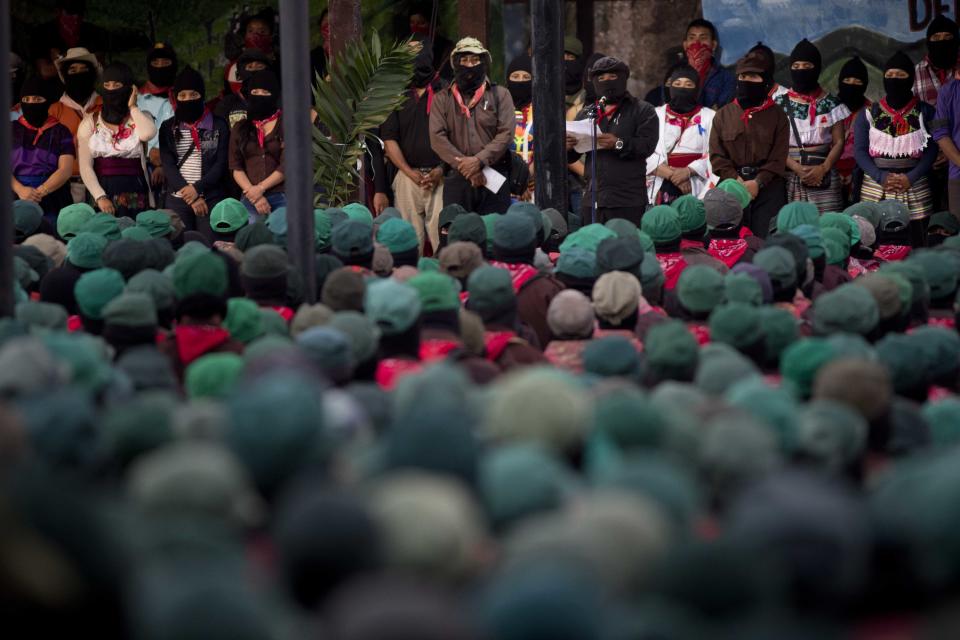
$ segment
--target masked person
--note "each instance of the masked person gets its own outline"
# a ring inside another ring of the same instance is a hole
[[[938,14],[929,24],[926,36],[927,55],[915,66],[914,93],[923,101],[935,107],[940,90],[954,78],[954,72],[957,68],[960,51],[960,31],[956,22],[943,14]]]
[[[69,50],[65,56],[57,61],[57,68],[64,87],[63,95],[50,108],[50,115],[55,118],[71,132],[76,148],[78,130],[84,118],[99,111],[102,105],[102,99],[96,91],[96,84],[102,71],[100,64],[95,56],[85,48],[74,48]],[[80,177],[78,156],[76,157],[70,183],[71,195],[74,203],[83,201],[86,196],[86,189]]]
[[[400,210],[402,217],[414,227],[418,238],[420,253],[423,253],[425,237],[428,237],[435,254],[440,249],[439,215],[443,205],[443,163],[430,145],[430,119],[435,97],[441,86],[434,69],[432,51],[428,41],[415,58],[413,76],[407,99],[402,108],[391,113],[381,130],[386,155],[398,171],[392,183],[396,208]]]
[[[509,146],[515,124],[514,105],[508,89],[491,84],[487,77],[491,59],[489,53],[476,38],[465,38],[457,43],[451,55],[455,76],[454,84],[435,95],[430,115],[430,140],[432,149],[449,168],[443,184],[443,205],[459,204],[468,210],[483,214],[505,212],[510,203],[509,179],[495,193],[488,189],[484,169],[490,168],[508,179],[512,163]]]
[[[317,77],[323,79],[327,78],[328,62],[330,58],[330,51],[331,41],[330,36],[329,13],[325,8],[321,13],[319,21],[319,29],[321,36],[321,44],[311,50],[310,56],[311,64],[311,85]]]
[[[587,175],[591,175],[591,163],[596,162],[596,184],[591,180],[585,189],[581,212],[583,221],[592,220],[594,196],[597,204],[595,222],[602,223],[615,218],[624,218],[638,225],[648,202],[645,181],[637,179],[646,173],[646,160],[657,147],[659,125],[656,112],[651,105],[632,96],[626,89],[630,71],[625,63],[609,56],[595,62],[590,72],[595,92],[601,97],[596,105],[598,135],[596,153],[588,152],[584,161]],[[567,134],[568,160],[573,161],[578,157],[573,150],[577,139]],[[578,116],[578,120],[593,118],[593,109],[584,109]]]
[[[453,80],[454,74],[450,61],[450,54],[455,44],[445,37],[439,31],[441,24],[432,25],[432,21],[434,6],[433,0],[417,0],[410,3],[411,7],[408,12],[408,20],[410,35],[413,40],[422,39],[431,44],[432,60],[435,65],[434,69],[445,85]]]
[[[153,199],[146,177],[146,157],[142,145],[156,135],[156,127],[152,117],[137,108],[137,90],[131,69],[123,63],[113,63],[104,70],[100,90],[103,102],[102,111],[86,116],[78,131],[77,146],[81,177],[86,188],[93,198],[98,209],[110,215],[135,217],[137,213],[150,208]]]
[[[843,121],[850,115],[849,109],[836,97],[823,91],[819,82],[822,66],[821,54],[813,44],[804,38],[791,52],[791,69],[792,87],[788,92],[777,97],[774,101],[786,112],[791,130],[789,155],[787,161],[787,201],[807,201],[816,204],[821,213],[841,210],[843,206],[841,183],[834,167],[843,151],[844,137]]]
[[[855,151],[857,163],[864,175],[861,197],[862,201],[877,202],[888,199],[896,199],[905,204],[910,212],[910,235],[914,246],[922,246],[925,235],[925,221],[933,211],[932,195],[928,175],[938,154],[938,146],[931,143],[928,127],[935,119],[935,110],[913,94],[914,68],[910,58],[899,50],[884,66],[884,97],[869,109],[864,109],[858,117],[855,126]]]
[[[151,183],[155,186],[162,185],[164,178],[159,149],[159,126],[173,115],[174,108],[171,99],[172,86],[177,75],[178,58],[175,51],[168,43],[158,42],[148,52],[146,57],[148,82],[140,88],[137,103],[139,108],[153,117],[158,130],[158,135],[148,142],[148,152]]]
[[[239,122],[247,118],[247,105],[245,95],[245,88],[251,77],[256,73],[263,70],[273,68],[271,60],[264,54],[258,50],[248,49],[241,54],[233,68],[235,72],[235,79],[228,82],[230,93],[222,97],[213,109],[214,115],[226,119],[231,129]]]
[[[776,62],[776,58],[772,49],[762,42],[758,42],[748,53],[757,53],[761,55],[766,63],[772,78],[775,72]],[[775,99],[782,94],[787,93],[788,89],[778,83],[774,80],[773,85],[769,93],[770,97]]]
[[[683,43],[683,50],[687,61],[697,72],[700,78],[700,105],[715,109],[719,109],[732,101],[735,97],[736,81],[732,74],[719,64],[719,37],[715,26],[707,20],[695,19],[688,25]]]
[[[569,163],[568,169],[569,212],[580,212],[586,183],[586,168],[584,162],[578,158],[575,162]],[[595,105],[598,99],[590,75],[590,70],[596,61],[607,56],[601,53],[593,53],[586,60],[583,82],[584,92],[584,104]],[[566,113],[566,121],[576,120],[584,105],[580,104],[569,108]]]
[[[580,40],[572,36],[566,36],[564,40],[564,81],[565,105],[568,111],[575,108],[577,114],[583,107],[585,103],[586,90],[584,86],[585,72],[585,64],[583,58],[583,45]]]
[[[265,69],[255,73],[250,79],[245,92],[249,116],[231,129],[229,148],[229,164],[234,180],[243,193],[242,201],[250,213],[250,223],[256,222],[258,216],[266,216],[277,208],[285,206],[283,124],[280,106],[280,86],[276,75],[270,70]]]
[[[61,209],[73,203],[68,182],[72,174],[76,152],[72,133],[47,111],[58,96],[45,92],[49,86],[38,76],[33,76],[24,83],[19,94],[22,115],[12,123],[11,152],[10,160],[12,187],[17,199],[38,203],[49,221],[55,224],[57,215]]]
[[[666,204],[685,194],[692,194],[701,200],[712,181],[709,159],[709,147],[710,131],[715,113],[712,109],[699,106],[699,75],[691,66],[683,64],[672,69],[667,82],[669,97],[667,104],[656,108],[660,129],[656,151],[647,159],[647,177],[648,193],[655,204]]]
[[[760,54],[750,53],[737,63],[737,97],[734,102],[719,110],[714,118],[710,141],[710,158],[712,170],[720,180],[739,180],[747,189],[752,200],[743,202],[745,225],[757,236],[764,239],[768,234],[771,221],[787,201],[784,180],[789,143],[790,128],[785,114],[769,96],[773,81],[769,66]]]
[[[869,85],[869,75],[865,65],[858,55],[845,62],[839,73],[837,97],[851,112],[843,122],[844,130],[844,144],[843,151],[835,166],[843,185],[845,199],[848,204],[859,200],[859,193],[863,174],[857,170],[854,145],[854,125],[859,114],[863,109],[872,107],[872,102],[865,95]]]
[[[205,84],[201,74],[188,66],[175,79],[172,90],[177,106],[173,117],[160,126],[160,152],[167,181],[167,195],[163,206],[178,213],[187,230],[197,230],[210,240],[214,238],[209,221],[209,212],[223,197],[221,183],[227,170],[230,138],[230,131],[226,121],[213,115],[205,106]]]
[[[517,194],[523,200],[530,201],[533,193],[534,159],[534,153],[533,149],[534,139],[533,109],[532,105],[533,81],[532,57],[525,54],[518,57],[511,62],[507,69],[508,79],[507,85],[513,99],[515,108],[516,124],[511,147],[512,152],[519,156],[529,168],[529,178],[525,192]]]

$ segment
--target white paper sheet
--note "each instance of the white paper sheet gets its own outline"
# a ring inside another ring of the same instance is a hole
[[[589,120],[580,120],[576,121],[568,121],[566,124],[566,133],[578,139],[574,150],[578,153],[582,154],[592,151],[591,126],[596,126]],[[596,131],[598,137],[602,132],[597,127]]]
[[[482,172],[483,175],[486,181],[485,187],[492,192],[497,194],[506,181],[508,179],[500,173],[490,167],[485,167]]]

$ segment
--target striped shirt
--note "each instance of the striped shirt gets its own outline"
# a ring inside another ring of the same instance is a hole
[[[176,151],[178,162],[193,148],[193,150],[180,168],[180,173],[184,180],[189,185],[194,184],[202,178],[202,153],[195,148],[193,139],[188,129],[180,129],[178,132],[179,136],[176,147]]]

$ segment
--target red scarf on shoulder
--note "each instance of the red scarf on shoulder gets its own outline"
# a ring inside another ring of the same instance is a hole
[[[36,132],[32,145],[36,146],[44,132],[54,126],[60,121],[50,115],[42,126],[36,127],[31,124],[21,115],[17,121],[28,130]]]
[[[744,111],[740,117],[745,127],[748,127],[748,123],[754,114],[767,110],[775,105],[774,101],[769,96],[761,105],[756,107],[744,108],[740,104],[738,100],[733,101]]]

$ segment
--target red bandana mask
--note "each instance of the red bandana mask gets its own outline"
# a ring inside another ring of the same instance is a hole
[[[703,86],[712,65],[714,52],[710,46],[701,42],[695,42],[685,48],[688,63],[695,69],[700,77],[700,86]]]

